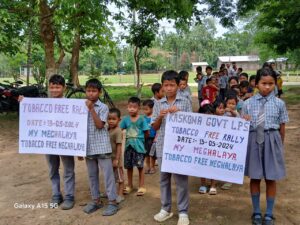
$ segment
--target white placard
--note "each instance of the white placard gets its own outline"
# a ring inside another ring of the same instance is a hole
[[[166,126],[162,160],[162,171],[205,178],[207,178],[235,183],[242,184],[243,182],[249,130],[250,122],[240,118],[236,118],[194,113],[176,112],[178,113],[168,114],[166,121]]]
[[[86,156],[87,134],[87,119],[88,111],[84,99],[51,98],[25,98],[20,102],[19,137],[19,153],[47,154],[77,156]]]

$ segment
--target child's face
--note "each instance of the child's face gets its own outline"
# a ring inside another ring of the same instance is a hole
[[[62,98],[64,93],[65,87],[63,85],[50,83],[49,85],[49,89],[50,97],[53,98]]]
[[[187,86],[187,81],[185,80],[181,80],[179,83],[179,88],[180,90],[184,90]]]
[[[253,89],[255,86],[255,79],[252,79],[250,82],[250,85]]]
[[[213,81],[212,80],[207,83],[208,86],[212,86],[213,85]]]
[[[217,79],[216,78],[212,78],[212,84],[215,85],[217,84]]]
[[[275,81],[273,77],[269,75],[267,76],[262,76],[258,83],[257,88],[259,89],[259,93],[263,96],[267,96],[268,95],[274,90],[275,86]]]
[[[153,112],[153,108],[150,107],[146,105],[147,106],[143,106],[142,109],[144,114],[149,117],[150,116],[151,116]]]
[[[94,102],[96,102],[98,99],[101,93],[102,92],[97,89],[98,88],[91,87],[87,87],[86,90],[86,98],[91,101]]]
[[[240,94],[244,94],[248,93],[248,88],[246,87],[244,87],[240,89]]]
[[[224,104],[220,104],[216,109],[216,115],[224,115],[225,111],[225,107]]]
[[[233,80],[230,80],[229,85],[230,89],[233,85],[237,85],[238,83],[235,79],[231,79]]]
[[[116,128],[118,126],[120,119],[116,113],[109,113],[108,118],[108,124],[109,128]]]
[[[206,72],[209,77],[212,73],[212,70],[211,69],[207,69]]]
[[[178,87],[178,85],[175,80],[164,80],[162,84],[162,87],[166,96],[169,97],[175,97],[177,93]]]
[[[164,97],[164,91],[162,87],[158,92],[155,93],[155,97],[156,99],[160,99]]]
[[[242,81],[247,81],[247,78],[244,76],[240,76],[239,79],[240,83]]]
[[[137,103],[135,103],[129,102],[127,106],[127,109],[130,116],[134,116],[138,115],[138,114],[140,107]]]
[[[237,104],[235,99],[231,99],[227,100],[226,106],[228,106],[226,107],[232,110],[235,110],[236,108],[236,106]]]

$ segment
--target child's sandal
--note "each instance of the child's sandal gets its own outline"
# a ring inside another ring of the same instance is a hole
[[[274,225],[274,222],[275,218],[271,215],[265,214],[263,221],[263,225]]]
[[[123,189],[123,194],[126,194],[127,195],[131,193],[133,189],[131,187],[127,186]]]
[[[139,196],[143,196],[146,192],[146,188],[142,187],[140,187],[137,192],[136,195]]]
[[[262,225],[262,215],[259,213],[253,213],[251,218],[252,222],[252,225]]]

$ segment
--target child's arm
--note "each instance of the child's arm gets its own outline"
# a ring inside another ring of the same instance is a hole
[[[92,101],[88,100],[86,100],[86,105],[91,113],[92,117],[96,127],[99,129],[102,129],[104,127],[105,123],[105,122],[100,119],[96,111],[95,112],[94,103]]]
[[[165,110],[161,110],[158,117],[156,119],[152,124],[152,126],[155,130],[159,130],[162,122],[162,119],[167,115],[168,111],[166,108]]]
[[[116,146],[116,151],[117,149],[115,159],[113,161],[113,167],[118,167],[119,162],[121,157],[122,149],[122,143],[117,143]]]
[[[284,143],[285,135],[285,123],[281,123],[283,124],[280,124],[280,128],[279,131],[281,136],[282,142],[283,143]]]

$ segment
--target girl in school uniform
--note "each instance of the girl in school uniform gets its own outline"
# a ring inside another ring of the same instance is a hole
[[[250,189],[253,209],[252,220],[252,224],[257,225],[274,225],[273,209],[276,193],[276,181],[284,178],[286,174],[285,167],[283,147],[285,132],[285,125],[288,121],[288,116],[286,107],[284,102],[275,96],[274,89],[277,81],[275,72],[269,68],[263,68],[258,71],[255,82],[259,92],[249,99],[245,101],[242,112],[245,117],[251,121],[245,170],[245,175],[250,177]],[[262,217],[260,206],[260,187],[261,179],[265,179],[266,187],[266,197],[267,207],[264,217]]]

